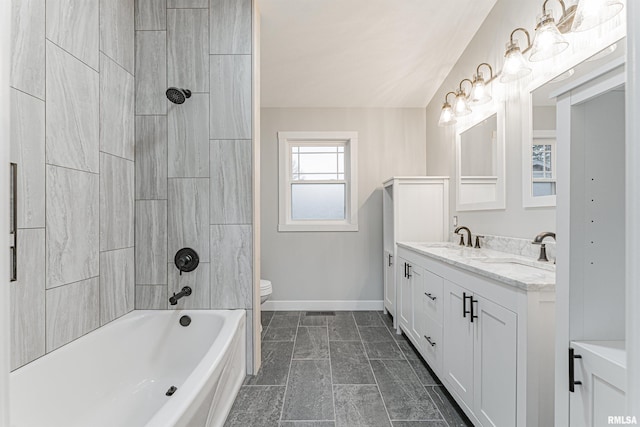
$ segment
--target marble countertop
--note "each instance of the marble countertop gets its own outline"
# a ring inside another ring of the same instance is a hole
[[[527,291],[554,290],[556,280],[555,265],[551,263],[540,262],[526,257],[489,249],[475,249],[457,245],[452,243],[398,242],[398,246],[405,248],[453,266],[506,284]]]

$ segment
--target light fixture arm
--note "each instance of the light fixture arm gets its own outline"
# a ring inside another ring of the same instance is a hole
[[[563,0],[558,0],[562,8],[562,16],[564,17],[566,14],[566,6]],[[542,10],[543,8],[543,15],[547,15],[546,6],[549,1],[550,0],[545,0],[543,3]]]
[[[451,91],[452,92],[448,92],[445,96],[445,104],[449,104],[448,100],[448,96],[452,94],[455,96],[456,95],[455,92]]]
[[[486,63],[482,63],[480,64],[479,64],[476,70],[476,75],[479,76],[481,75],[480,70],[480,68],[484,65],[489,68],[490,72],[490,77],[486,82],[487,84],[497,77],[498,76],[494,76],[493,71],[493,70],[490,64]]]
[[[459,85],[459,93],[464,94],[465,98],[467,96],[466,92],[463,90],[462,85],[465,81],[469,82],[473,88],[473,82],[469,79],[466,78],[462,80]]]
[[[530,34],[525,28],[519,27],[518,27],[511,32],[510,37],[510,43],[513,44],[514,42],[514,38],[515,33],[519,31],[523,32],[526,36],[527,40],[527,47],[521,53],[525,53],[531,49],[532,47],[531,39]]]

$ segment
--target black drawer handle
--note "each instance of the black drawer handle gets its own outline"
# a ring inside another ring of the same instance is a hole
[[[438,297],[434,296],[430,293],[425,293],[425,295],[433,301],[435,301],[437,298]]]
[[[392,266],[392,257],[394,257],[390,254],[388,254],[388,266]]]
[[[470,297],[471,301],[470,308],[470,319],[471,323],[473,323],[475,318],[476,320],[478,317],[475,313],[474,307],[474,303],[477,304],[478,302],[478,300],[474,300],[473,297]]]
[[[412,277],[411,270],[412,266],[409,264],[407,264],[407,278],[411,278]]]
[[[432,338],[425,335],[424,336],[424,337],[427,341],[432,347],[436,346],[436,343],[430,339]]]
[[[582,358],[582,356],[575,354],[575,350],[573,348],[569,348],[569,391],[574,393],[575,389],[575,385],[580,385],[583,383],[580,381],[575,381],[574,360]]]

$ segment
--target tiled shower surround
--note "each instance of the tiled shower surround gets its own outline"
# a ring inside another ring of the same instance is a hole
[[[13,0],[12,117],[12,161],[19,164],[18,191],[18,281],[11,284],[12,334],[12,370],[21,366],[135,309],[168,309],[168,295],[189,284],[194,292],[174,308],[227,308],[248,309],[252,308],[252,119],[251,114],[252,0]],[[176,250],[189,246],[199,253],[201,264],[194,272],[180,276],[172,261]],[[171,86],[189,89],[194,93],[183,105],[174,105],[166,100],[165,91]]]
[[[140,309],[246,309],[249,317],[253,305],[252,282],[252,62],[252,0],[137,0],[135,5],[136,53],[136,103],[135,107],[136,141],[136,287],[135,308]],[[180,274],[174,263],[175,252],[184,247],[194,248],[201,262],[194,272]],[[164,93],[168,87],[189,89],[193,95],[178,106],[168,101]],[[181,299],[176,306],[169,306],[168,297],[186,285],[194,289],[191,296]],[[251,317],[247,321],[248,342],[252,343]]]
[[[11,283],[11,368],[15,369],[134,309],[134,99],[134,0],[13,0],[13,45],[11,87],[11,157],[18,165],[18,281]]]

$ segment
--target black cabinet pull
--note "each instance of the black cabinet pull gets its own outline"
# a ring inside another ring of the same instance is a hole
[[[390,254],[388,254],[388,266],[392,266],[392,255]]]
[[[575,354],[574,349],[570,347],[569,350],[569,391],[574,393],[575,389],[575,385],[580,385],[583,383],[580,381],[575,381],[574,360],[582,358],[582,356]]]
[[[411,270],[412,266],[409,264],[407,264],[407,278],[411,278],[412,277]]]
[[[472,324],[475,321],[473,320],[478,318],[478,317],[475,313],[474,307],[474,303],[478,304],[478,300],[474,300],[472,296],[470,296],[470,301],[471,299],[470,306],[470,320]]]
[[[433,297],[431,293],[425,293],[425,295],[433,301],[437,300],[436,299],[436,298],[434,295]]]
[[[466,302],[467,298],[472,299],[472,297],[471,295],[467,295],[466,292],[463,292],[463,317],[466,318],[466,315],[471,313],[471,311],[466,309]]]
[[[425,335],[424,336],[424,337],[431,346],[433,347],[437,344],[430,339],[432,338]]]
[[[407,264],[405,261],[404,266],[404,277],[407,278]]]

